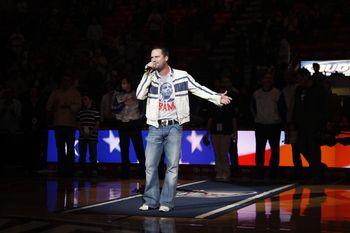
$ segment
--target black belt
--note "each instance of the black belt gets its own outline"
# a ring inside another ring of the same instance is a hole
[[[166,126],[178,124],[180,123],[176,120],[158,120],[158,124],[161,126]]]

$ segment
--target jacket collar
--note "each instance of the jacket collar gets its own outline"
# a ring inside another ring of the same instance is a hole
[[[173,77],[174,72],[173,68],[169,66],[170,70],[170,77]],[[158,71],[155,71],[155,74],[157,78],[158,79],[162,78],[161,77]]]

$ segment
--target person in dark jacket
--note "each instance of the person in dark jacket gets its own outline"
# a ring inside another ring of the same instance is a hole
[[[310,74],[306,69],[302,69],[305,73],[304,78],[296,90],[293,117],[294,124],[297,131],[297,146],[308,162],[311,170],[311,183],[319,183],[322,179],[322,168],[323,166],[321,160],[321,140],[322,134],[326,128],[329,117],[329,101],[326,90],[323,85],[322,81],[315,77],[311,78]]]

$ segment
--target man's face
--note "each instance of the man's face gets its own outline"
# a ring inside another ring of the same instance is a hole
[[[68,87],[72,86],[73,80],[68,76],[64,76],[61,82],[62,87],[65,89],[70,88]]]
[[[261,81],[261,83],[264,89],[270,89],[273,85],[273,76],[269,74],[265,74]]]
[[[161,49],[153,49],[151,53],[151,60],[154,64],[155,65],[155,69],[158,70],[158,71],[163,69],[166,65],[168,60],[168,56],[164,56]]]
[[[122,90],[128,92],[130,91],[131,87],[129,82],[127,81],[129,80],[123,79],[122,78],[121,84]]]
[[[83,104],[85,107],[89,107],[91,103],[91,99],[87,96],[83,96],[82,99]]]
[[[163,83],[165,84],[161,85],[161,89],[160,90],[161,94],[163,97],[163,98],[167,99],[171,97],[172,92],[172,88],[170,83]]]

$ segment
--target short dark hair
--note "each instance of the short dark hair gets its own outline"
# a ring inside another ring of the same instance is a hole
[[[84,97],[85,96],[92,100],[93,98],[93,96],[91,92],[87,91],[82,91],[81,93],[81,97]]]
[[[312,63],[313,68],[318,68],[319,69],[320,68],[320,64],[318,63]]]
[[[120,79],[120,83],[119,84],[120,90],[122,90],[121,84],[123,79],[124,79],[130,84],[131,88],[131,89],[135,90],[133,89],[134,87],[134,80],[131,78],[126,76],[122,76]]]
[[[154,45],[152,48],[152,50],[159,49],[161,50],[163,55],[166,56],[170,57],[169,56],[169,51],[166,47],[158,45]]]

